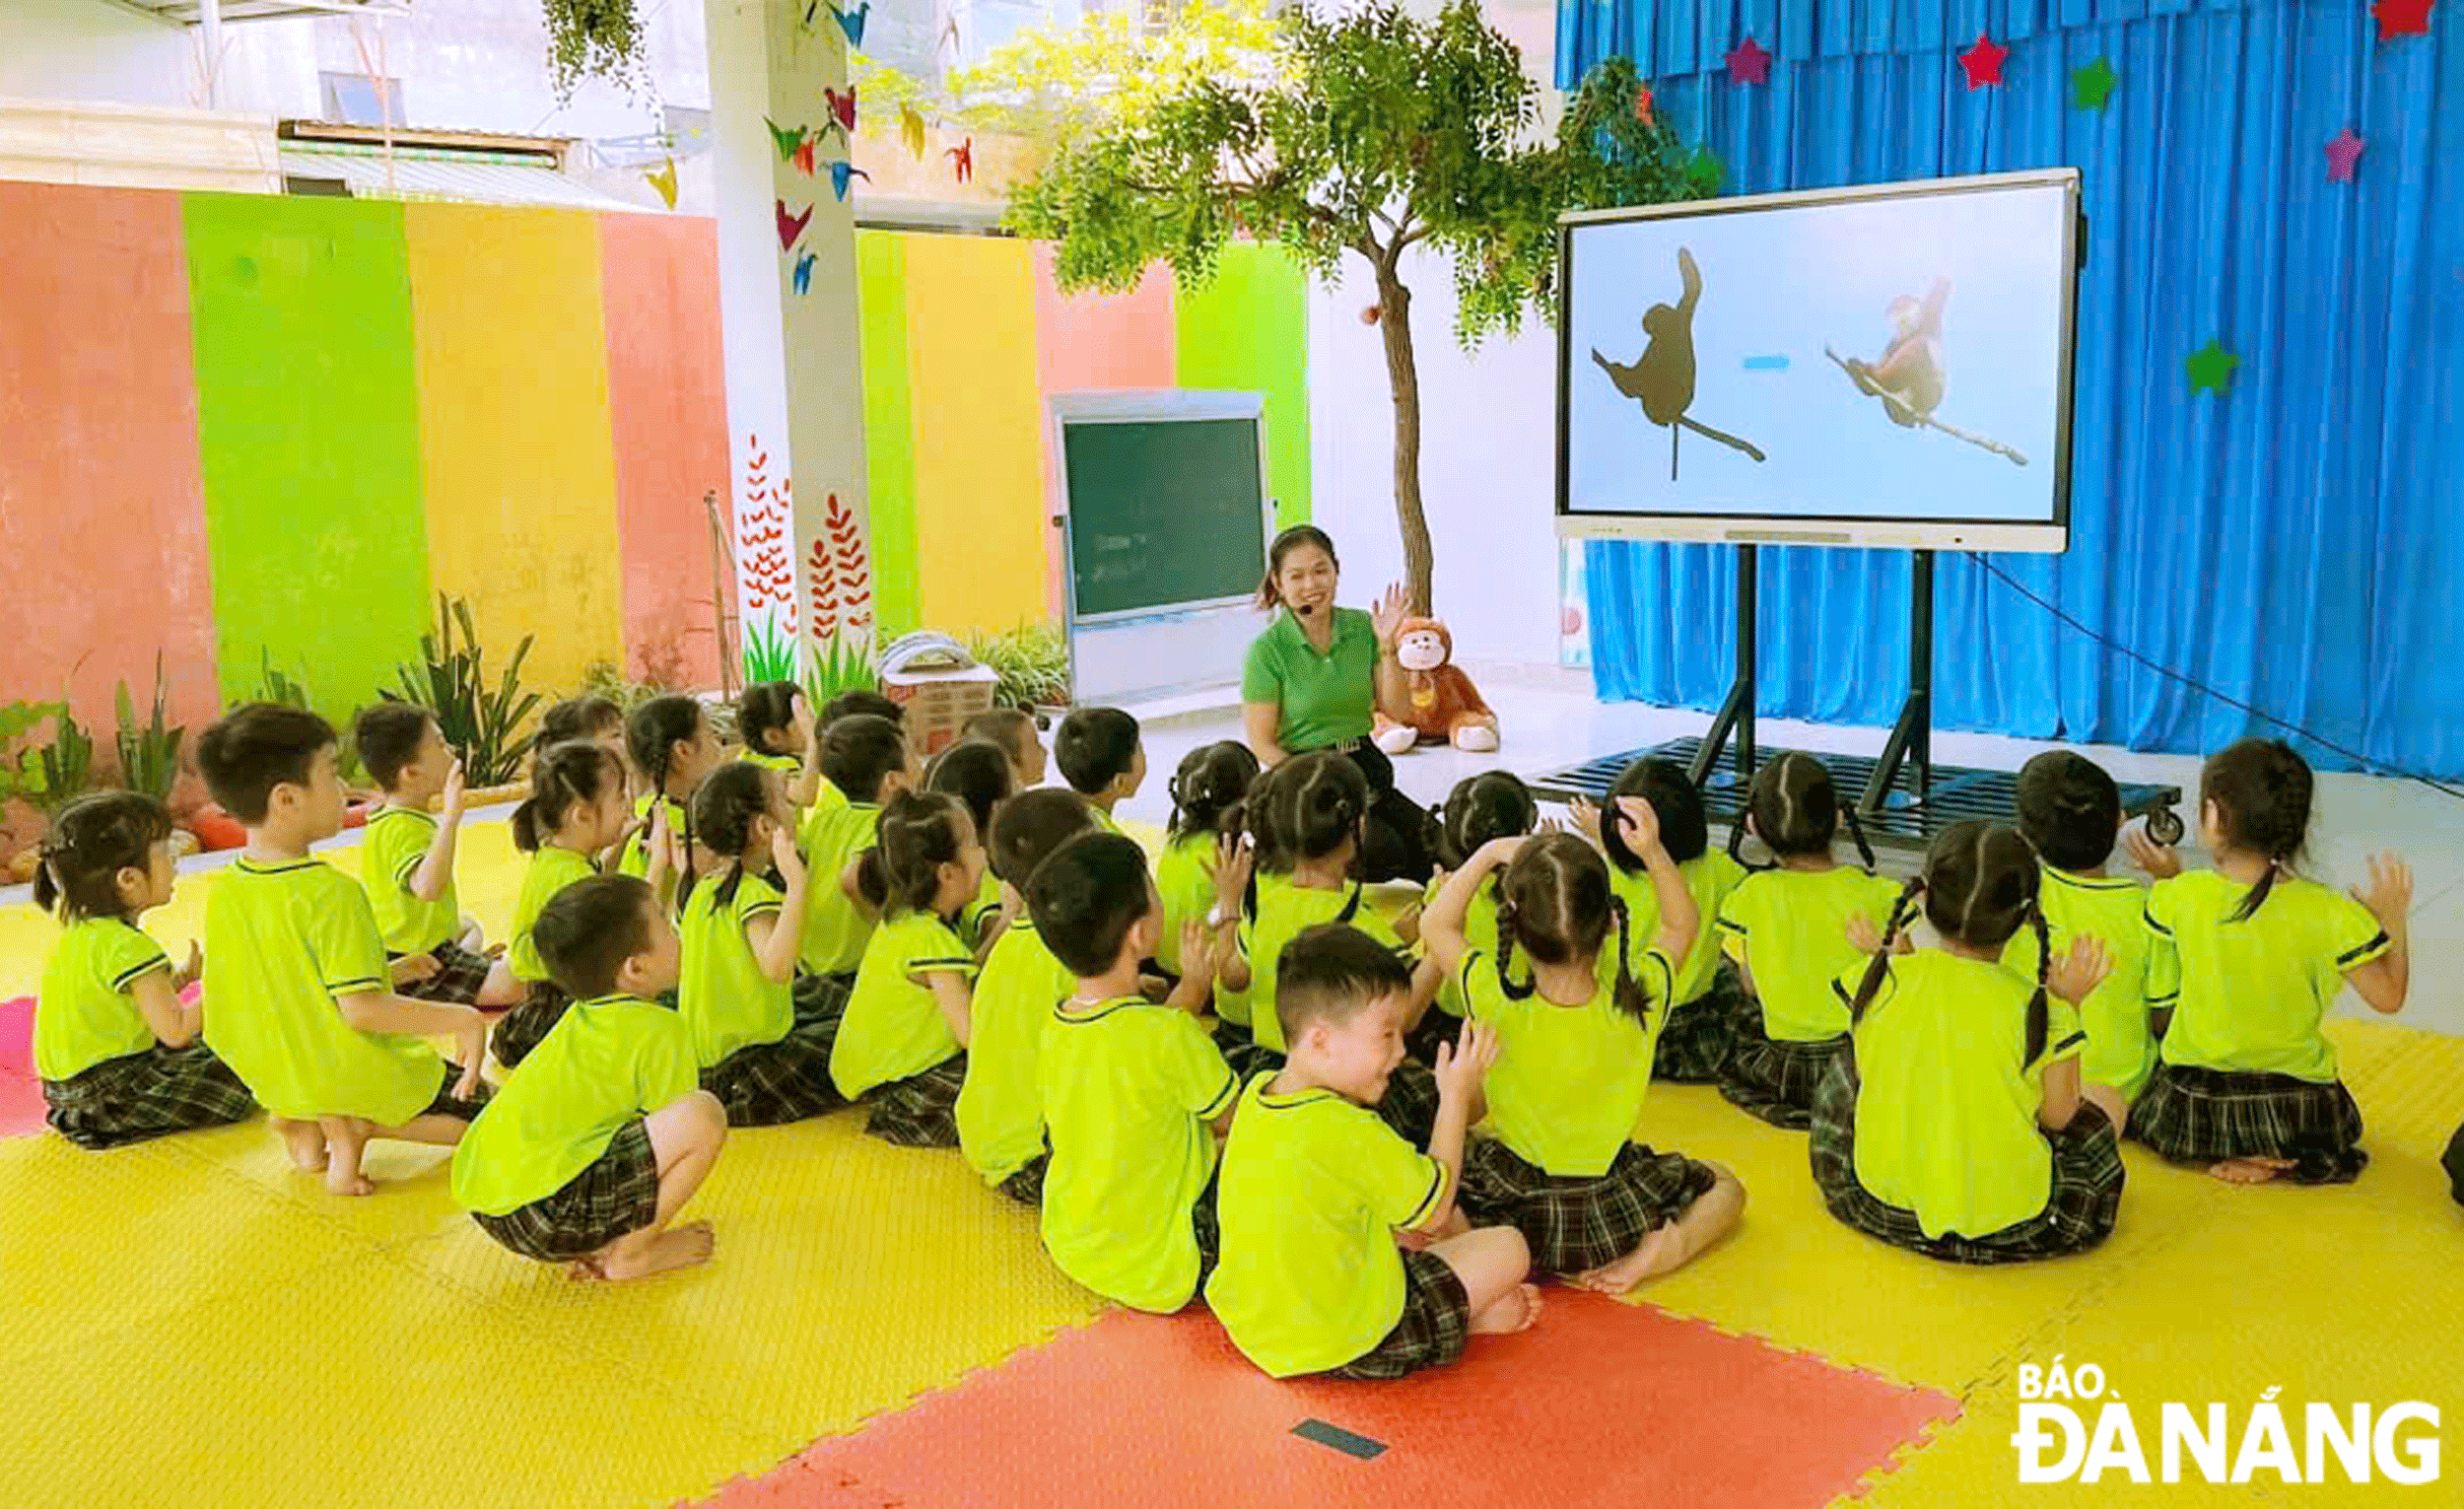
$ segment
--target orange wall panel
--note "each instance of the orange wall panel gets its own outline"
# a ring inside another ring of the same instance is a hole
[[[1176,383],[1176,326],[1172,273],[1160,263],[1149,267],[1136,288],[1127,295],[1061,294],[1053,282],[1054,248],[1050,242],[1035,243],[1038,373],[1043,395],[1083,389],[1171,387]],[[1046,607],[1052,621],[1059,623],[1065,609],[1061,533],[1045,528]],[[1042,427],[1039,446],[1048,517],[1058,511],[1058,474],[1047,421]]]

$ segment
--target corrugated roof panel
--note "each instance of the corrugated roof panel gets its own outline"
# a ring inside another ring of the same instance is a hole
[[[283,150],[281,168],[288,176],[334,179],[347,183],[354,197],[561,207],[594,211],[645,211],[645,206],[607,195],[548,169],[523,165],[443,161],[397,156],[389,177],[383,157]]]

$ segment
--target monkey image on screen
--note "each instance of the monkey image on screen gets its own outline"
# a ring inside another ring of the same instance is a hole
[[[2025,466],[2025,456],[2007,445],[1949,424],[1934,415],[1947,393],[1943,345],[1943,313],[1952,287],[1951,279],[1937,277],[1923,299],[1904,294],[1892,300],[1885,311],[1894,332],[1882,355],[1873,363],[1842,357],[1826,346],[1824,351],[1866,394],[1879,398],[1886,416],[1896,425],[1909,429],[1929,428]]]
[[[1763,451],[1749,442],[1706,426],[1685,414],[1695,396],[1696,380],[1693,318],[1703,291],[1703,279],[1689,248],[1680,247],[1677,253],[1682,290],[1678,305],[1653,304],[1640,321],[1649,339],[1641,356],[1632,365],[1615,364],[1594,347],[1590,355],[1620,394],[1637,401],[1650,421],[1671,431],[1671,481],[1677,479],[1677,444],[1684,429],[1745,453],[1758,463],[1767,459]]]

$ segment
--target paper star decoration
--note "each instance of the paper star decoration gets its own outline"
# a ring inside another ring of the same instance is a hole
[[[2239,358],[2225,350],[2218,340],[2212,339],[2207,346],[2189,356],[2184,363],[2190,385],[2194,393],[2203,389],[2222,395],[2228,388],[2233,371],[2238,366]]]
[[[2074,71],[2072,77],[2075,109],[2104,109],[2119,80],[2106,57],[2098,56],[2091,64]]]
[[[1958,60],[1965,73],[1968,90],[1973,91],[1990,86],[1998,87],[2003,83],[2002,68],[2010,53],[2009,49],[1993,42],[1988,34],[1981,33],[1976,42],[1969,50],[1958,55]]]
[[[2329,140],[2324,149],[2328,160],[2328,180],[2332,182],[2352,182],[2355,178],[2357,162],[2364,148],[2364,140],[2348,125],[2335,137]]]
[[[1639,87],[1633,107],[1635,120],[1650,125],[1654,120],[1654,95],[1652,90],[1647,85]]]
[[[2435,0],[2374,0],[2371,11],[2378,24],[2378,40],[2384,41],[2398,35],[2430,34],[2429,13]]]
[[[1726,55],[1726,65],[1734,85],[1767,85],[1771,54],[1748,35]]]
[[[1717,194],[1725,179],[1725,165],[1704,145],[1686,166],[1685,174],[1690,185],[1703,197],[1709,197]]]

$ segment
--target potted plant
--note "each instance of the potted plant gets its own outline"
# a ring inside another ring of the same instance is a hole
[[[521,691],[518,672],[534,641],[526,634],[492,687],[467,602],[440,595],[439,631],[421,638],[422,663],[400,667],[401,694],[379,690],[384,700],[409,702],[430,709],[448,747],[456,751],[463,762],[467,800],[472,807],[518,798],[527,792],[523,763],[536,739],[536,731],[516,732],[541,700],[540,693]]]
[[[42,748],[31,737],[41,724],[66,714],[66,704],[18,701],[0,705],[0,809],[17,800],[35,807],[46,787],[48,778]],[[0,883],[24,883],[32,879],[38,857],[34,844],[0,830]]]
[[[166,713],[167,687],[163,672],[163,655],[157,652],[156,682],[149,722],[139,723],[128,684],[123,680],[116,685],[115,706],[116,717],[115,743],[124,787],[168,803],[180,774],[185,725],[170,724]],[[191,831],[175,827],[172,839],[174,854],[194,853],[201,844]]]

